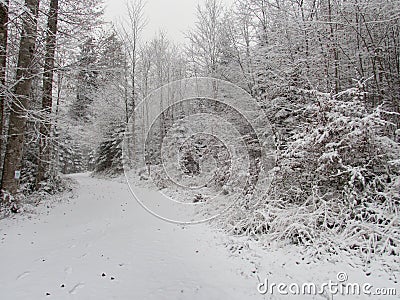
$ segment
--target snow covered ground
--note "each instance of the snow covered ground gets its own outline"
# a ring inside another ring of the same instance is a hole
[[[395,282],[399,278],[398,274],[388,274],[382,271],[379,266],[370,271],[351,266],[344,256],[342,262],[312,261],[296,247],[288,246],[281,248],[261,249],[260,243],[241,238],[229,237],[206,224],[184,226],[165,222],[146,212],[131,196],[127,185],[122,182],[92,178],[88,173],[70,176],[78,182],[77,189],[52,207],[45,203],[39,206],[34,214],[24,214],[0,221],[0,299],[191,299],[332,299],[327,295],[281,295],[277,293],[261,295],[256,287],[267,278],[269,283],[298,283],[313,282],[320,284],[330,281],[337,281],[336,277],[339,272],[345,272],[349,282],[371,284],[374,288],[397,288],[398,299],[400,291]],[[137,187],[137,192],[148,197],[160,197],[157,192]],[[333,299],[364,299],[368,296],[338,296]],[[375,296],[370,299],[397,299],[393,296]]]

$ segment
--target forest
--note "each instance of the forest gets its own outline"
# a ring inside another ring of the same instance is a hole
[[[171,184],[161,167],[160,150],[163,139],[168,136],[177,143],[182,130],[183,115],[190,116],[195,112],[225,115],[228,121],[234,121],[242,137],[257,138],[235,112],[217,102],[197,100],[172,107],[156,107],[154,112],[140,104],[168,84],[190,78],[210,78],[233,85],[254,99],[263,118],[255,131],[268,134],[274,161],[267,169],[270,180],[262,192],[250,201],[251,187],[238,192],[236,184],[226,185],[227,179],[232,175],[228,166],[229,152],[220,140],[203,136],[188,142],[182,162],[187,180],[199,173],[198,157],[206,155],[205,144],[218,166],[211,179],[215,189],[228,196],[235,194],[239,198],[230,209],[216,220],[220,228],[237,235],[262,236],[299,245],[312,245],[317,253],[337,252],[343,249],[368,261],[374,256],[387,255],[398,259],[400,250],[400,0],[237,0],[231,8],[216,0],[205,0],[197,6],[195,25],[185,33],[185,43],[174,43],[162,29],[150,39],[144,39],[143,32],[147,25],[144,0],[126,1],[127,17],[115,22],[104,22],[104,3],[100,0],[0,0],[0,126],[1,206],[2,216],[16,215],[35,194],[42,198],[65,190],[64,175],[91,171],[93,176],[114,177],[123,174],[125,168],[133,169],[145,181],[151,177],[160,190]],[[254,143],[246,142],[250,162],[244,175],[233,180],[237,183],[258,174],[259,153]],[[135,149],[146,126],[140,126],[142,121],[158,112],[162,114],[151,130],[155,139],[147,139],[145,150]],[[123,146],[128,128],[130,142],[135,145],[128,157],[133,157],[133,163],[126,163]],[[135,166],[137,153],[145,157],[142,167]],[[203,201],[206,196],[196,193],[194,202]]]

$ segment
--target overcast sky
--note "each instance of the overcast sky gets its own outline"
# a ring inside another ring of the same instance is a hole
[[[184,32],[194,25],[196,9],[198,3],[203,3],[205,0],[147,0],[145,10],[145,14],[148,19],[148,24],[143,34],[144,39],[150,39],[161,29],[167,33],[168,37],[176,42],[184,42]],[[113,21],[125,15],[126,9],[126,0],[105,0],[106,6],[105,17],[107,21]],[[222,0],[223,3],[230,7],[234,0]]]

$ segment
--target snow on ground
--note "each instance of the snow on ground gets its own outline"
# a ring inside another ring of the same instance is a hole
[[[394,287],[395,283],[389,279],[389,275],[377,268],[370,277],[357,268],[353,268],[346,263],[311,262],[293,246],[285,247],[279,250],[261,249],[260,244],[241,238],[228,237],[207,224],[183,226],[165,222],[146,212],[131,196],[126,184],[115,181],[93,178],[88,173],[71,176],[79,184],[73,195],[49,208],[47,204],[40,205],[36,215],[20,215],[0,221],[0,299],[188,299],[192,300],[199,299],[327,299],[327,295],[309,296],[260,295],[257,290],[258,284],[268,278],[269,282],[284,283],[323,282],[330,279],[335,281],[337,272],[346,272],[350,282],[367,282],[376,287]],[[137,192],[155,198],[160,197],[157,192],[137,187]],[[353,297],[337,296],[333,299],[365,299],[365,296]],[[393,299],[393,297],[374,297],[370,299]]]

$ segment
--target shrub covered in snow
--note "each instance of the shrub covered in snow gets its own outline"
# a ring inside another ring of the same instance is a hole
[[[279,149],[277,164],[273,171],[274,180],[267,196],[251,209],[243,208],[243,201],[239,201],[222,222],[237,234],[261,234],[268,233],[271,238],[287,240],[297,244],[310,245],[329,251],[339,248],[358,251],[367,260],[371,255],[384,253],[396,255],[400,255],[400,220],[399,216],[400,200],[400,145],[395,139],[396,125],[388,121],[386,114],[381,106],[370,110],[365,107],[365,95],[361,86],[335,96],[307,91],[297,91],[309,100],[307,106],[294,118],[293,114],[286,117],[302,121],[291,128],[284,146]]]

